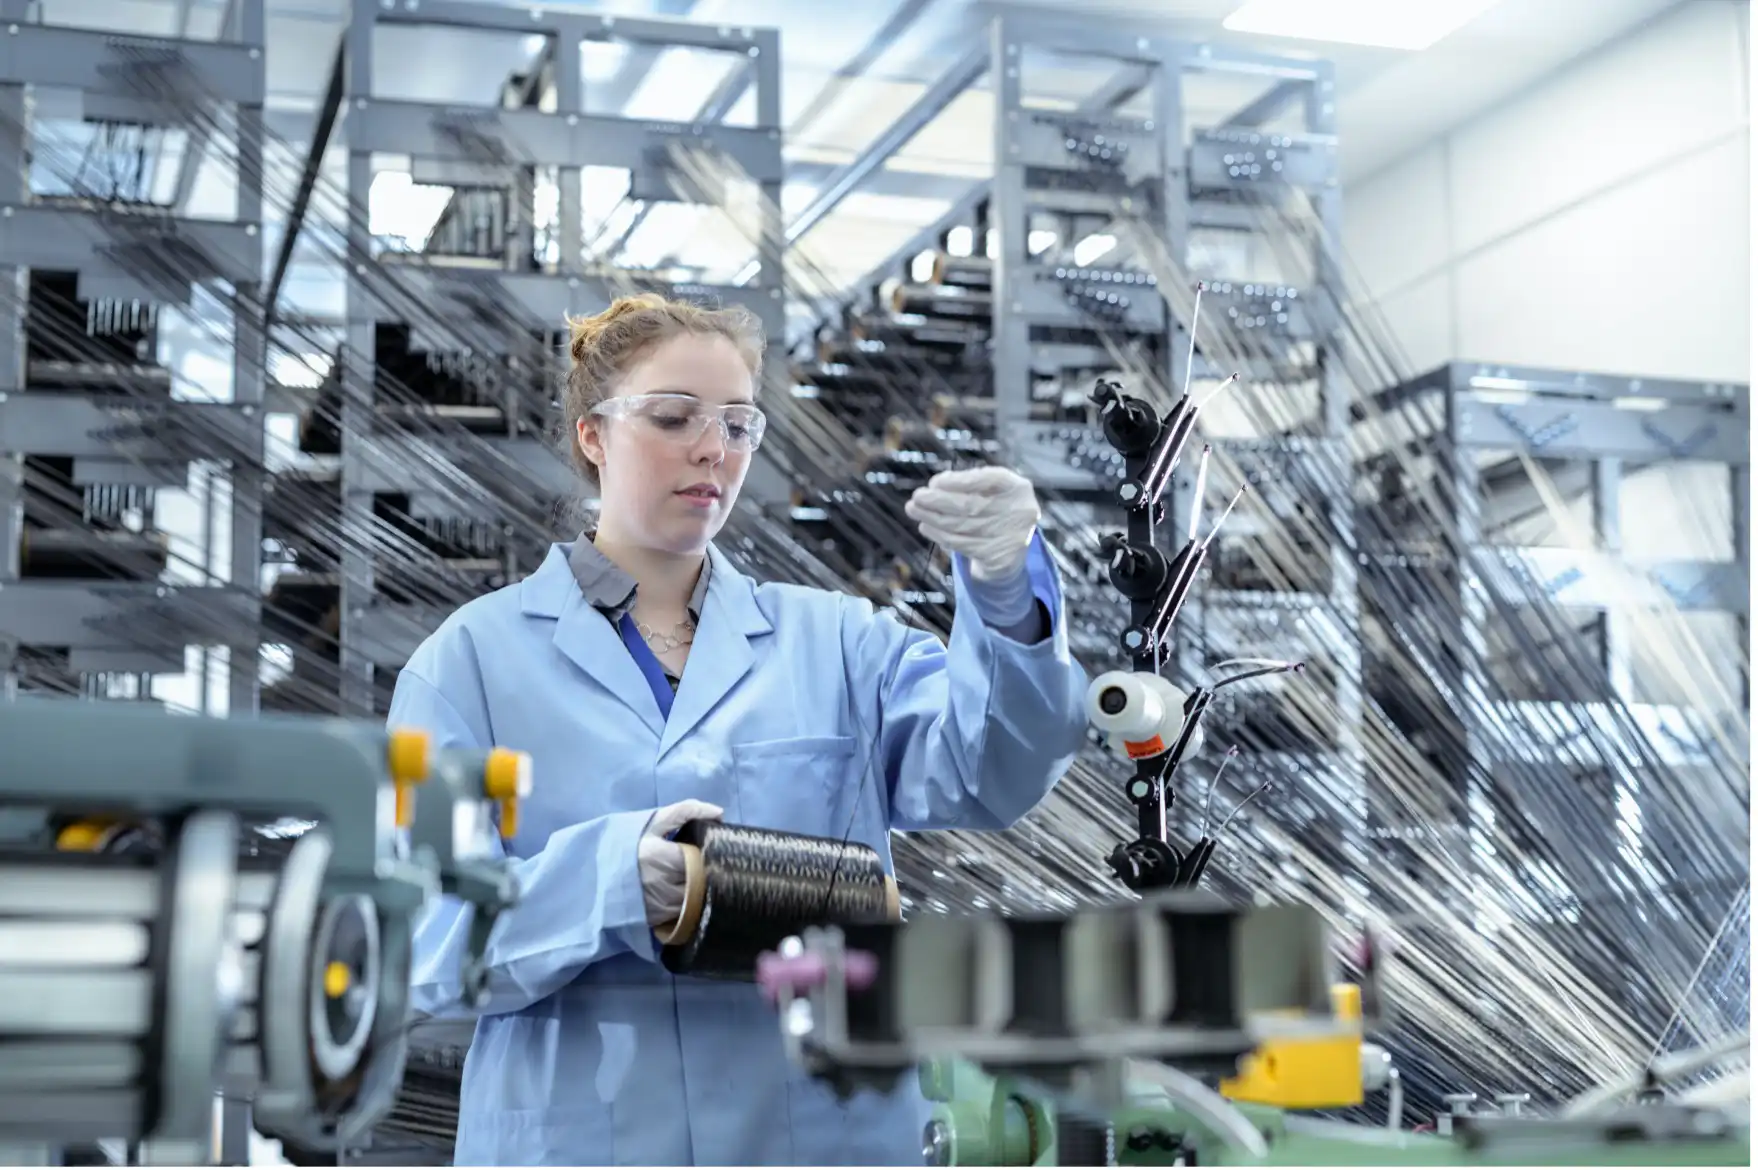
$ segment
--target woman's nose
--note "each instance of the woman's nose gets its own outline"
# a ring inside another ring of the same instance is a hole
[[[711,423],[697,442],[693,451],[694,460],[699,463],[716,464],[723,462],[726,456],[726,442],[719,423]]]

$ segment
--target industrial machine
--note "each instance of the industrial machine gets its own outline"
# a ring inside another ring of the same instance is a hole
[[[1490,1117],[1471,1112],[1472,1094],[1456,1096],[1429,1136],[1404,1131],[1403,1085],[1390,1053],[1365,1039],[1386,1008],[1381,950],[1370,936],[1351,949],[1354,982],[1342,982],[1331,929],[1316,908],[1236,905],[1195,888],[1218,845],[1204,818],[1199,839],[1180,850],[1166,812],[1178,797],[1177,772],[1201,736],[1203,715],[1216,690],[1241,677],[1298,671],[1299,663],[1258,660],[1211,668],[1222,680],[1184,690],[1168,681],[1170,629],[1208,549],[1197,530],[1207,466],[1205,451],[1185,544],[1170,554],[1162,547],[1160,495],[1181,460],[1199,410],[1187,391],[1166,413],[1102,380],[1093,392],[1104,434],[1124,460],[1118,500],[1128,515],[1128,532],[1107,539],[1112,583],[1131,603],[1122,643],[1136,667],[1096,677],[1086,698],[1093,725],[1132,767],[1124,792],[1138,812],[1138,835],[1109,854],[1110,869],[1140,900],[1068,914],[924,917],[911,922],[808,929],[762,959],[758,977],[780,1008],[784,1036],[799,1064],[846,1094],[891,1087],[914,1070],[935,1109],[924,1136],[924,1158],[934,1165],[1749,1164],[1749,1120],[1718,1105],[1651,1100],[1626,1109],[1621,1098],[1744,1049],[1743,1034],[1694,1063],[1652,1064],[1642,1083],[1601,1093],[1560,1119],[1521,1116],[1522,1093]],[[1389,1099],[1383,1128],[1300,1115],[1356,1107],[1382,1088]]]
[[[1655,1062],[1639,1083],[1613,1087],[1554,1118],[1525,1113],[1526,1094],[1505,1094],[1492,1112],[1473,1111],[1474,1095],[1457,1094],[1445,1115],[1408,1130],[1397,1073],[1387,1052],[1362,1038],[1373,1022],[1360,1013],[1368,986],[1327,982],[1332,953],[1316,915],[1296,907],[1235,909],[1196,891],[1169,891],[1125,907],[1034,919],[930,918],[907,924],[807,931],[764,961],[762,982],[778,1002],[785,1037],[800,1065],[849,1094],[889,1087],[913,1072],[934,1109],[924,1135],[924,1160],[931,1165],[1749,1165],[1749,1110],[1661,1096],[1660,1086],[1729,1058],[1747,1046],[1744,1034],[1684,1058]],[[1314,1113],[1355,1107],[1383,1089],[1388,1099],[1385,1124],[1351,1124]]]
[[[427,899],[445,893],[466,900],[476,911],[465,985],[480,991],[485,977],[478,960],[497,915],[515,903],[518,891],[495,836],[512,832],[531,777],[528,757],[509,751],[436,750],[424,733],[333,719],[183,717],[135,705],[23,699],[0,707],[0,804],[17,817],[34,815],[53,837],[0,848],[0,1163],[42,1164],[66,1146],[115,1140],[147,1146],[146,1161],[205,1162],[217,1091],[252,1101],[256,1128],[309,1150],[338,1150],[388,1112],[404,1072],[413,919]],[[300,818],[280,849],[251,826]]]

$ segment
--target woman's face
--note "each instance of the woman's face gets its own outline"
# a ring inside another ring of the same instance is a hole
[[[724,525],[742,486],[749,466],[750,408],[754,407],[754,382],[736,345],[719,335],[681,334],[658,344],[625,374],[612,399],[577,423],[577,441],[600,475],[600,532],[622,541],[675,554],[700,553]]]

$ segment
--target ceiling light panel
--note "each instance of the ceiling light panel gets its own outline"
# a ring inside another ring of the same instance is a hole
[[[1233,32],[1414,51],[1426,49],[1498,4],[1501,0],[1248,0],[1223,21],[1223,27]]]

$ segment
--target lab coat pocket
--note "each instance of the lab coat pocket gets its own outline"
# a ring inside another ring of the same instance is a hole
[[[833,828],[834,810],[847,802],[838,798],[848,779],[856,751],[856,739],[846,736],[806,736],[731,745],[738,792],[741,824],[817,836],[842,836],[841,826]]]
[[[913,1073],[897,1091],[884,1094],[865,1089],[844,1100],[838,1100],[823,1084],[795,1081],[788,1086],[788,1108],[793,1131],[794,1158],[796,1165],[852,1166],[865,1165],[898,1166],[919,1164],[923,1154],[925,1126],[930,1116],[929,1107],[915,1088]]]
[[[586,1105],[544,1109],[484,1111],[466,1120],[461,1117],[454,1165],[551,1166],[614,1165],[613,1133],[608,1105]]]

